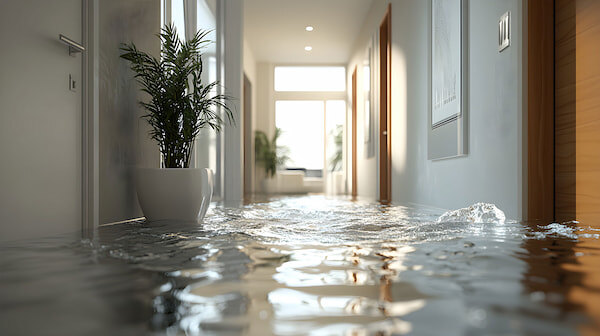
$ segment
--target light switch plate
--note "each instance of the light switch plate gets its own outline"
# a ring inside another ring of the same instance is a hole
[[[75,92],[77,91],[77,84],[75,80],[71,74],[69,74],[69,90]]]
[[[505,12],[501,17],[498,24],[498,36],[499,40],[498,41],[499,45],[498,49],[500,53],[501,52],[510,46],[510,12]]]

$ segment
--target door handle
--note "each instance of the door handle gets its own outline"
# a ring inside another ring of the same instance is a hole
[[[78,43],[62,34],[59,34],[59,40],[64,43],[69,47],[69,54],[70,56],[74,56],[74,54],[79,53],[85,51],[85,47],[79,43]]]
[[[382,135],[387,136],[388,134],[388,132],[387,131],[383,131],[382,134]]]

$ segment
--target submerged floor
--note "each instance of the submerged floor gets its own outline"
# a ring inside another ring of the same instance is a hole
[[[114,335],[149,334],[188,335],[380,335],[403,334],[426,335],[547,335],[596,334],[600,332],[600,231],[575,223],[531,227],[514,221],[501,224],[464,223],[436,223],[438,213],[425,209],[326,198],[322,196],[276,198],[266,202],[255,202],[239,208],[215,207],[210,210],[203,226],[137,222],[101,227],[92,242],[65,236],[15,243],[0,247],[0,334],[85,334]]]

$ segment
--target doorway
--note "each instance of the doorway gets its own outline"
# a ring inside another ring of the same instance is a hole
[[[2,173],[0,177],[0,217],[0,240],[7,241],[82,230],[82,171],[83,167],[82,100],[83,65],[82,53],[70,53],[67,44],[59,39],[59,33],[81,45],[83,39],[82,22],[83,0],[64,0],[36,2],[33,11],[31,2],[8,0],[0,4],[0,29],[4,32],[18,32],[18,38],[4,38],[2,61],[0,65],[0,88],[0,155],[2,159]]]
[[[380,83],[380,88],[379,139],[379,200],[382,202],[391,202],[391,24],[390,20],[391,12],[391,3],[388,7],[379,29],[379,56],[380,72],[379,77]]]

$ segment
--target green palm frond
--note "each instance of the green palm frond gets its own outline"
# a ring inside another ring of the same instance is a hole
[[[343,156],[343,149],[342,151],[343,143],[343,125],[337,125],[335,130],[332,133],[334,139],[335,151],[331,158],[329,163],[331,172],[340,170],[342,162]]]
[[[149,101],[139,103],[148,112],[142,117],[151,125],[150,137],[158,143],[166,168],[185,168],[189,167],[194,141],[201,130],[207,127],[219,132],[225,122],[234,123],[233,112],[226,102],[232,98],[222,94],[212,95],[219,82],[202,83],[201,76],[203,70],[202,51],[211,42],[207,37],[210,31],[200,29],[191,40],[183,41],[179,39],[174,25],[166,25],[158,35],[162,47],[160,60],[140,50],[132,43],[121,45],[121,57],[129,62],[142,91],[150,96]]]

